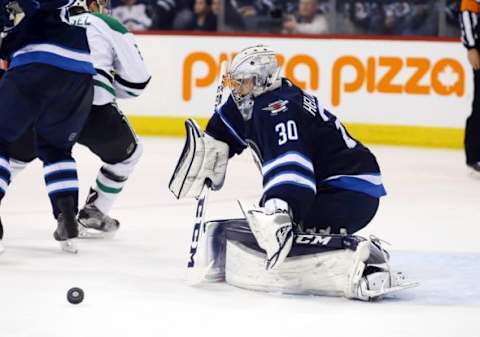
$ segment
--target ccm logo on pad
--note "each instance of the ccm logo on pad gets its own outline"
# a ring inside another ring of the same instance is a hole
[[[300,234],[302,235],[297,235],[295,239],[295,243],[300,244],[304,244],[317,245],[324,246],[328,244],[332,238],[332,237],[328,236],[324,236],[309,234]]]

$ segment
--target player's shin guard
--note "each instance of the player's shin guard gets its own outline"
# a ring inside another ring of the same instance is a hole
[[[54,217],[57,218],[61,211],[58,204],[58,199],[64,197],[71,196],[74,201],[72,205],[73,211],[76,214],[78,210],[78,178],[76,164],[73,158],[68,159],[63,161],[44,163],[44,177],[48,194],[50,199],[53,211]]]
[[[142,154],[143,148],[141,144],[137,144],[137,147],[130,157],[123,161],[115,164],[107,164],[103,166],[97,176],[96,182],[96,186],[92,187],[98,194],[93,202],[93,203],[103,214],[109,214],[110,211],[119,194],[122,190],[128,178],[134,169]],[[87,204],[91,203],[90,200],[87,200]]]
[[[91,187],[85,206],[79,213],[79,221],[82,226],[80,236],[85,238],[100,237],[106,237],[105,233],[113,234],[119,227],[119,221],[111,218],[108,214],[123,188],[129,176],[140,158],[143,151],[141,144],[137,144],[137,147],[130,157],[123,161],[115,164],[108,164],[103,166],[98,173],[95,186]]]
[[[69,240],[78,236],[78,225],[76,219],[76,214],[78,210],[78,179],[77,175],[76,164],[72,157],[63,161],[44,163],[44,177],[47,189],[52,206],[54,216],[57,220],[57,228],[54,233],[55,240],[59,241],[62,249],[68,252],[76,253],[77,251],[74,244]]]

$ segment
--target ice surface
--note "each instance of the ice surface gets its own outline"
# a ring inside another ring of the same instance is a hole
[[[400,293],[390,299],[376,303],[364,303],[338,298],[269,294],[245,291],[223,284],[211,284],[200,287],[188,287],[183,280],[195,207],[193,200],[176,201],[167,189],[167,183],[183,143],[180,139],[146,138],[144,156],[111,214],[121,220],[121,229],[112,241],[92,240],[79,242],[79,255],[71,255],[61,251],[51,235],[56,225],[51,216],[40,164],[37,160],[15,179],[1,208],[1,215],[6,231],[4,241],[7,250],[0,258],[0,337],[61,337],[187,336],[397,336],[480,336],[480,223],[479,219],[480,181],[469,177],[465,168],[463,153],[459,151],[420,149],[378,146],[372,147],[380,162],[389,196],[383,200],[378,214],[372,223],[362,234],[374,234],[392,243],[392,265],[423,283],[421,287]],[[260,193],[261,179],[248,153],[231,161],[225,186],[222,191],[210,194],[206,215],[208,219],[242,216],[236,202],[237,198],[255,201]],[[79,164],[82,202],[95,177],[99,162],[82,147],[74,151]],[[75,307],[66,301],[66,291],[75,285],[85,290],[85,301]]]

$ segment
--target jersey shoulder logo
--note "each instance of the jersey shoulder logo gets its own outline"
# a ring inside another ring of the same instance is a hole
[[[287,100],[282,100],[280,99],[269,104],[267,107],[263,108],[262,109],[262,110],[270,112],[271,116],[275,116],[279,114],[278,113],[285,111],[289,110],[288,109],[287,104],[290,102]]]

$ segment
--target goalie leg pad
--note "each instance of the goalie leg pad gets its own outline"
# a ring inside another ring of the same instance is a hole
[[[212,190],[217,190],[222,187],[225,177],[228,159],[229,151],[228,145],[205,134],[194,120],[189,119],[185,122],[186,132],[186,142],[169,183],[169,188],[176,198],[193,197],[198,198],[205,182],[210,181]]]
[[[381,245],[379,240],[374,237],[367,239],[354,235],[337,235],[295,234],[291,251],[285,261],[274,270],[266,271],[264,267],[264,253],[258,245],[245,220],[224,221],[226,240],[225,278],[228,283],[242,288],[267,291],[279,291],[292,294],[308,294],[342,296],[349,298],[367,301],[379,298],[390,293],[417,286],[418,283],[409,281],[402,273],[391,271],[388,263],[389,255]]]

